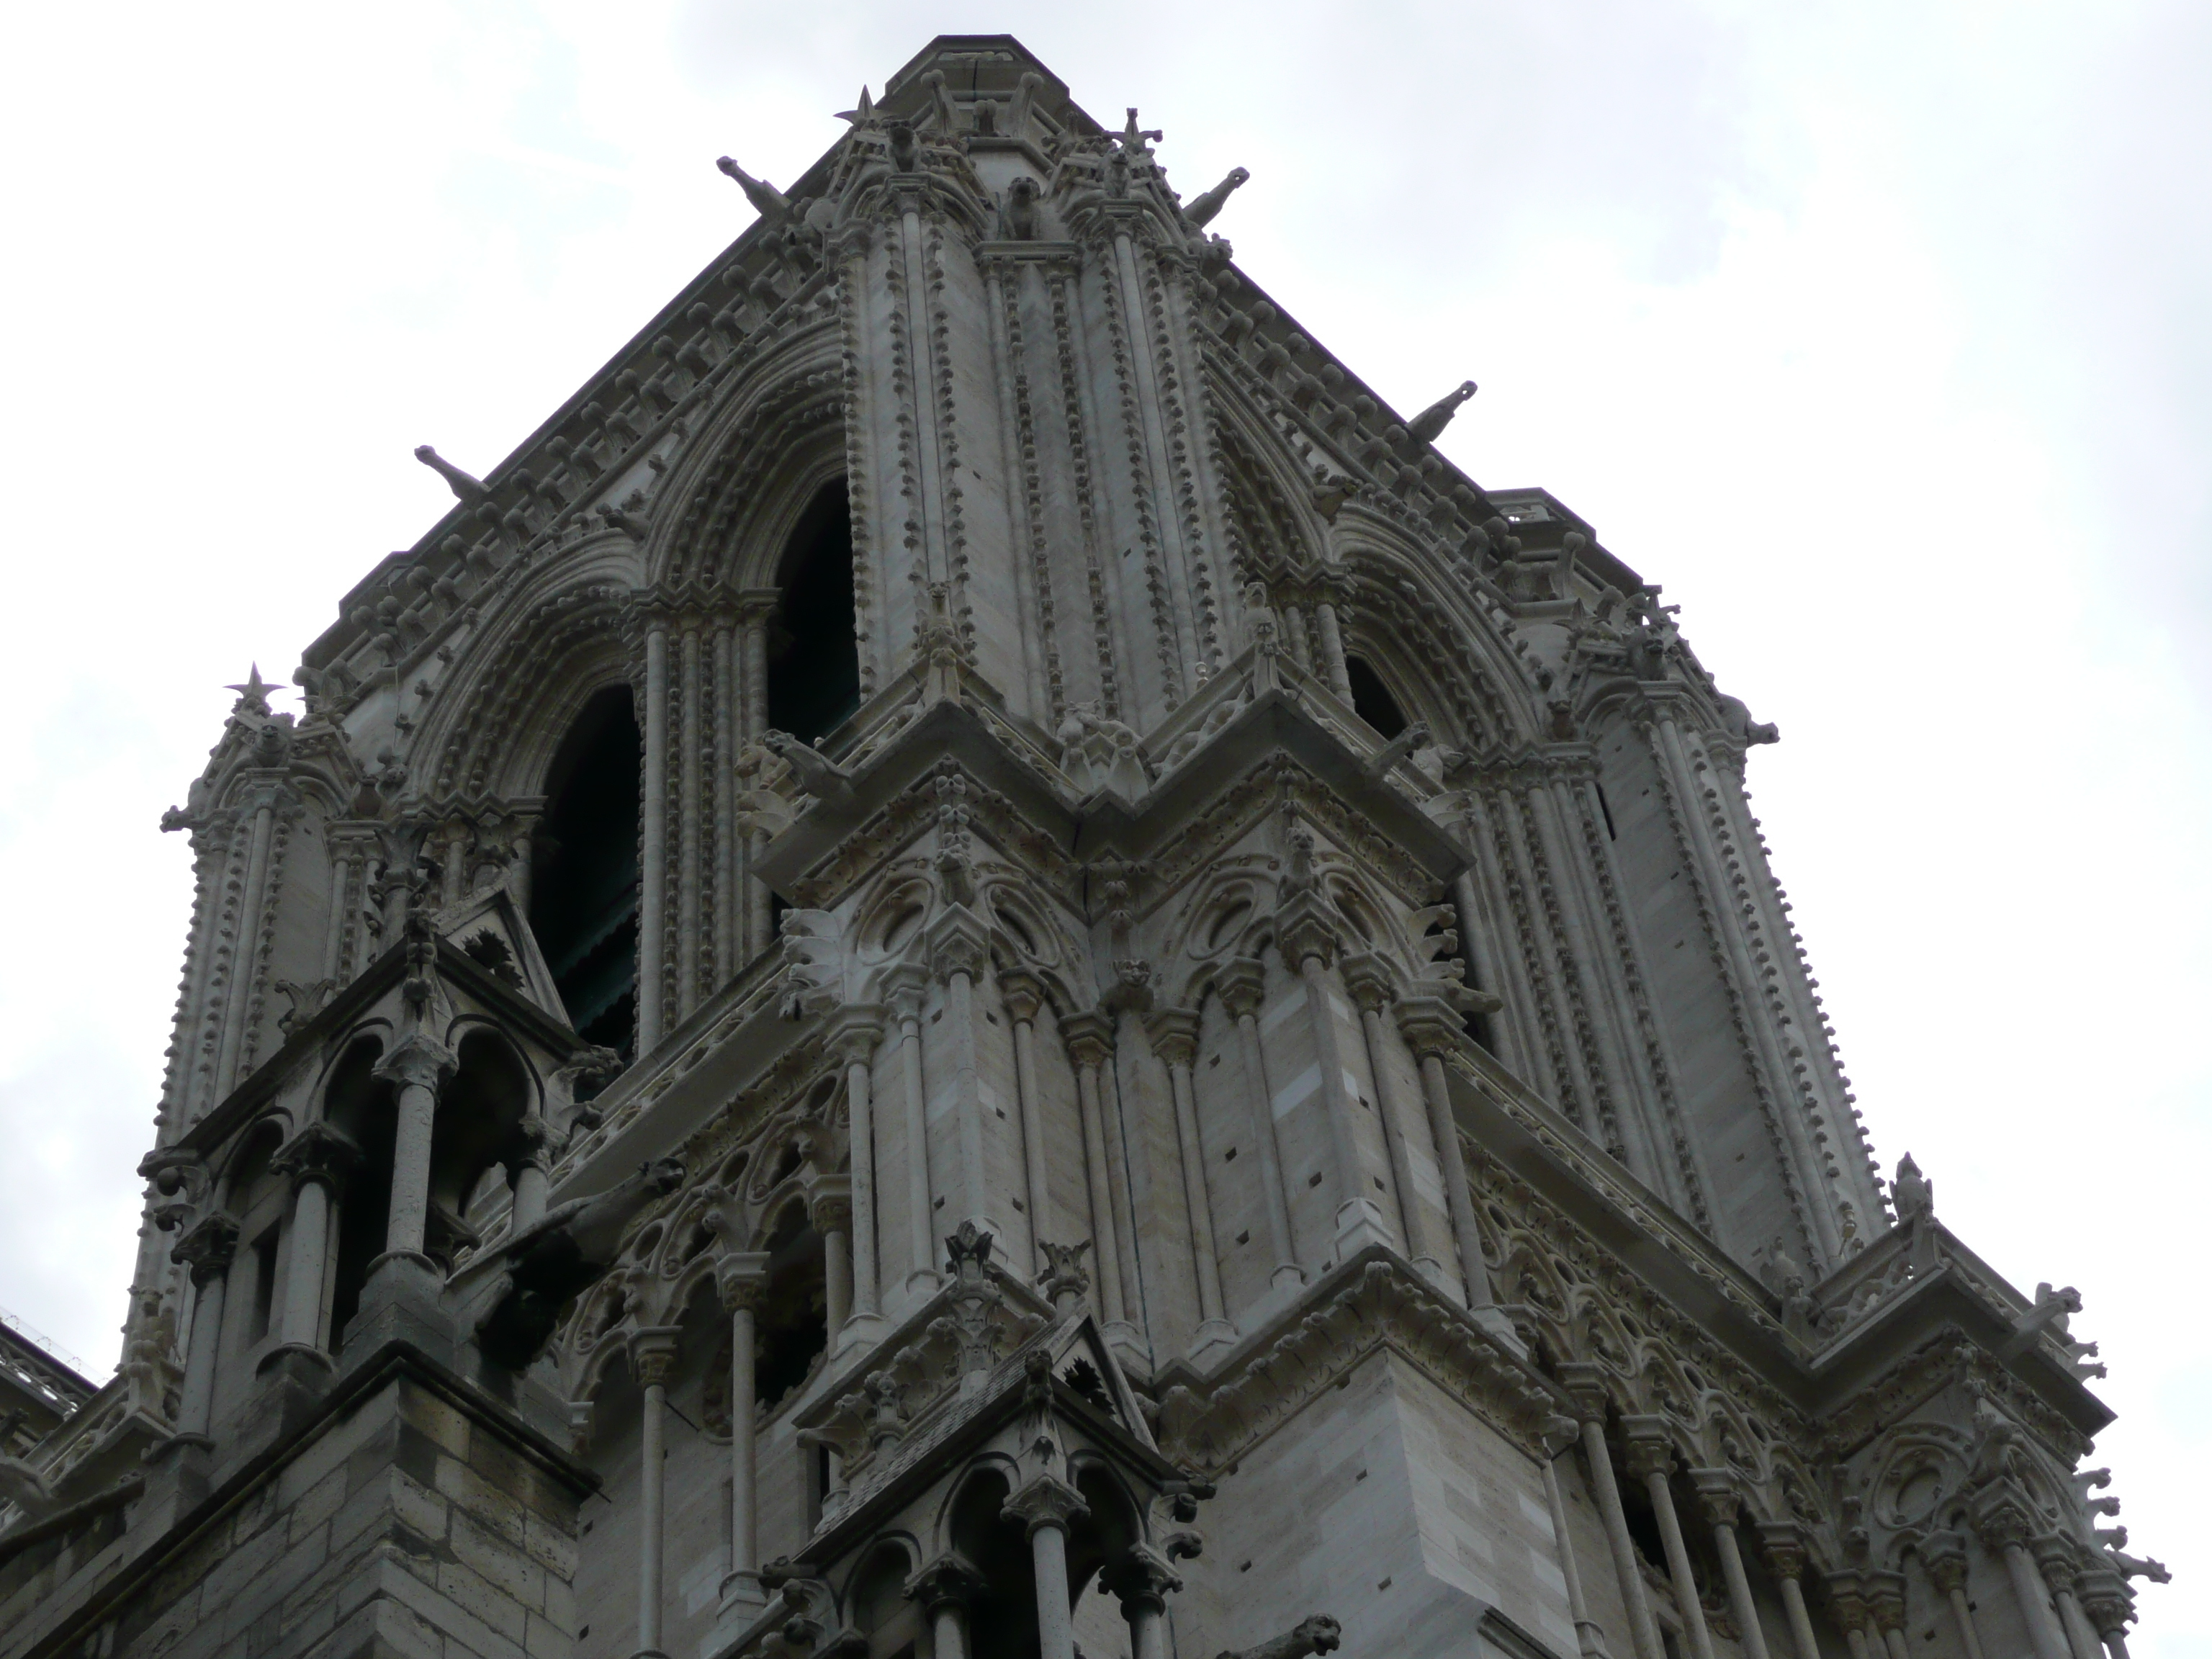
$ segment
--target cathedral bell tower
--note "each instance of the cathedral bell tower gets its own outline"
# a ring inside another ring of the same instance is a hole
[[[1245,172],[1181,198],[1137,112],[1102,125],[1010,37],[936,40],[781,190],[722,160],[753,223],[511,457],[478,478],[424,447],[456,498],[445,519],[367,575],[303,659],[297,720],[251,675],[183,808],[198,880],[121,1374],[0,1472],[0,1656],[388,1654],[1164,1659],[1168,1653],[1510,1655],[1520,1659],[2123,1658],[2138,1561],[2075,1466],[2105,1422],[2068,1290],[2017,1292],[1947,1231],[1910,1159],[1885,1188],[1744,790],[1747,756],[1777,737],[1707,674],[1652,586],[1545,491],[1482,489],[1433,447],[1473,383],[1401,414],[1262,293],[1218,233]]]

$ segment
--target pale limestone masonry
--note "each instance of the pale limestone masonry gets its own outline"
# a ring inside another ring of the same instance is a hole
[[[1481,489],[1432,447],[1471,385],[1401,416],[1264,295],[1216,233],[1243,173],[1183,199],[1136,112],[1103,127],[1010,38],[943,37],[857,106],[839,143],[783,191],[722,163],[758,220],[510,458],[479,480],[426,448],[457,505],[353,591],[298,672],[305,715],[274,713],[257,670],[181,809],[198,875],[121,1374],[0,1462],[0,1659],[443,1656],[1133,1659],[1249,1651],[1614,1659],[2124,1659],[2138,1560],[2082,1456],[2107,1420],[2069,1290],[2014,1291],[1943,1227],[1910,1158],[1881,1181],[1743,787],[1747,752],[1777,735],[1712,683],[1651,586],[1546,493]]]

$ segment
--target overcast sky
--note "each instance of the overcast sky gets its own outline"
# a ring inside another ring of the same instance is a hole
[[[250,661],[282,681],[353,581],[449,504],[413,445],[488,470],[749,221],[716,155],[787,183],[843,130],[832,117],[942,30],[1015,31],[1105,120],[1137,104],[1186,196],[1243,164],[1254,176],[1217,224],[1255,281],[1404,410],[1480,380],[1442,447],[1486,485],[1548,487],[1671,599],[1703,660],[1784,738],[1753,757],[1751,783],[1885,1166],[1913,1151],[1946,1220],[2018,1285],[2078,1285],[2121,1419],[2100,1441],[2136,1552],[2166,1559],[2179,1582],[2144,1589],[2138,1656],[2212,1655],[2211,1346],[2202,1298],[2212,1133],[2212,887],[2205,875],[2212,533],[2212,6],[2191,4],[1689,3],[1685,0],[911,9],[867,5],[395,3],[372,6],[18,6],[10,12],[1,307],[10,608],[0,744],[0,1303],[106,1373],[112,1360],[190,894],[186,846],[155,825],[198,771]]]

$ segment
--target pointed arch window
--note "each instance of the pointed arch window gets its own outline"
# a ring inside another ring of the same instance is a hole
[[[854,554],[849,496],[842,477],[821,489],[802,515],[777,569],[776,585],[781,592],[767,642],[767,725],[809,743],[834,731],[859,708],[860,690],[854,580]]]
[[[1379,673],[1363,657],[1346,656],[1346,669],[1356,714],[1386,740],[1394,739],[1403,732],[1409,722],[1398,701]]]
[[[640,901],[639,840],[641,739],[627,685],[601,691],[589,702],[558,750],[547,781],[548,807],[533,839],[530,921],[574,1029],[586,1040],[617,1049],[625,1062],[634,1057]]]

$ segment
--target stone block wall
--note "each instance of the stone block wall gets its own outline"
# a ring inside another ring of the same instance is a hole
[[[66,1650],[94,1651],[118,1659],[352,1659],[355,1655],[403,1655],[428,1659],[570,1659],[579,1503],[585,1482],[464,1404],[465,1396],[402,1369],[337,1407],[261,1468],[238,1471],[167,1540],[130,1540],[132,1567],[39,1620],[9,1626],[8,1659]]]

